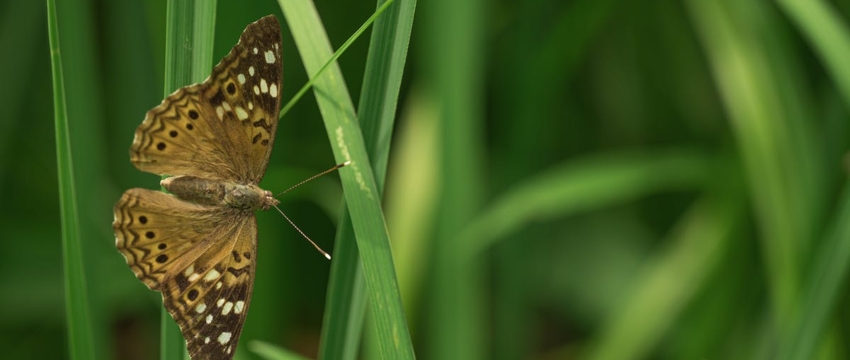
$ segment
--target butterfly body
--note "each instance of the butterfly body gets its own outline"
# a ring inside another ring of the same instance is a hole
[[[257,185],[205,179],[191,176],[174,176],[161,181],[161,185],[169,192],[182,199],[191,202],[205,205],[225,207],[240,211],[251,213],[257,210],[267,210],[272,206],[280,204],[270,191],[264,190]]]
[[[161,104],[148,111],[142,124],[138,126],[130,151],[131,162],[140,170],[160,175],[174,175],[160,182],[171,194],[153,190],[136,188],[127,190],[115,206],[113,227],[116,237],[116,246],[137,278],[150,288],[162,294],[163,304],[179,326],[192,360],[229,360],[233,358],[250,303],[256,265],[257,239],[255,210],[265,210],[279,203],[270,193],[257,186],[265,173],[271,152],[278,120],[282,75],[280,49],[280,28],[277,19],[270,15],[248,25],[235,46],[221,61],[203,83],[183,87],[164,99]]]

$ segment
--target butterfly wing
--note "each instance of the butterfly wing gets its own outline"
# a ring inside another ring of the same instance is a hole
[[[213,70],[209,78],[202,83],[182,88],[170,95],[159,105],[148,112],[142,124],[137,128],[133,144],[130,149],[131,161],[141,170],[157,174],[188,175],[211,179],[231,180],[243,183],[258,183],[264,175],[273,144],[278,120],[282,75],[280,49],[280,28],[276,17],[269,15],[247,26],[239,41]]]
[[[272,149],[278,122],[282,79],[282,65],[280,51],[281,35],[278,21],[274,16],[269,15],[248,26],[229,54],[214,68],[211,77],[204,82],[207,84],[206,95],[217,117],[226,128],[231,141],[244,151],[240,154],[247,163],[247,177],[250,182],[259,183],[265,172]]]
[[[116,235],[116,246],[121,253],[136,276],[151,289],[159,291],[163,279],[175,263],[203,239],[209,236],[210,230],[220,223],[222,216],[219,208],[194,204],[180,200],[172,195],[157,191],[135,188],[126,191],[114,208],[114,219],[113,228]]]
[[[180,327],[193,360],[208,359],[232,359],[250,303],[254,280],[257,239],[256,221],[253,214],[236,212],[230,209],[198,205],[183,201],[172,195],[145,189],[131,189],[126,191],[116,206],[114,225],[117,246],[138,278],[149,287],[162,293],[164,305]]]
[[[254,215],[250,214],[220,228],[220,232],[212,239],[215,243],[215,249],[211,248],[201,254],[197,259],[180,264],[169,272],[162,287],[163,304],[178,324],[187,343],[187,349],[193,360],[211,359],[220,360],[228,360],[232,358],[241,333],[251,299],[255,269],[257,229]]]

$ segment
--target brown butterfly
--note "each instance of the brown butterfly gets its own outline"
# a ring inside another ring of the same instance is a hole
[[[247,26],[238,42],[204,82],[179,89],[150,111],[136,131],[130,154],[132,163],[140,170],[161,175],[175,175],[160,182],[171,194],[140,188],[128,189],[115,206],[113,227],[116,235],[116,245],[137,277],[151,289],[162,293],[163,304],[180,327],[192,359],[232,359],[249,307],[253,286],[257,246],[257,227],[254,212],[259,209],[265,210],[279,203],[270,192],[257,187],[267,167],[277,127],[282,73],[280,49],[281,38],[278,20],[271,14]]]

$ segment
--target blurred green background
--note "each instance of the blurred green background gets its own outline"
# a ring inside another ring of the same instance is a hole
[[[644,2],[601,0],[454,1],[430,0],[418,3],[389,161],[384,209],[408,324],[419,359],[544,359],[847,358],[850,354],[845,273],[850,262],[850,198],[845,193],[850,137],[850,1],[667,0]],[[145,112],[162,100],[166,2],[81,1],[76,18],[87,19],[71,37],[86,39],[61,51],[85,62],[86,73],[66,73],[67,92],[88,95],[94,106],[85,118],[71,120],[75,162],[84,259],[97,353],[114,359],[153,359],[158,356],[160,297],[136,280],[113,245],[111,209],[123,190],[132,187],[157,188],[158,177],[134,170],[126,151]],[[0,1],[0,79],[2,83],[0,130],[0,349],[8,359],[59,359],[67,357],[49,49],[44,1]],[[243,345],[259,339],[314,358],[318,347],[330,265],[276,213],[258,213],[260,253],[251,312],[240,343],[239,360],[257,357]],[[306,95],[281,121],[264,188],[278,191],[335,164],[314,98]],[[227,54],[245,25],[271,12],[282,20],[285,102],[308,80],[276,2],[218,0],[214,61]],[[342,193],[336,176],[327,176],[286,195],[281,206],[299,227],[331,253]],[[315,1],[333,46],[339,46],[375,9],[374,1]],[[359,98],[369,38],[364,35],[339,60],[353,99]]]

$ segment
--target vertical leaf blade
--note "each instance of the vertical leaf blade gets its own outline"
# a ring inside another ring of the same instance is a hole
[[[78,209],[77,205],[69,127],[67,115],[63,69],[59,44],[59,32],[55,0],[50,0],[47,7],[53,86],[55,129],[61,217],[65,297],[65,305],[70,359],[93,359],[94,353],[91,330],[89,305],[86,293],[86,280],[81,249]]]

